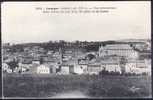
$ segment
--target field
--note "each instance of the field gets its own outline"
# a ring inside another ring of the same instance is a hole
[[[38,75],[34,75],[26,74],[28,75],[10,74],[4,74],[3,77],[3,96],[6,97],[51,97],[59,93],[76,90],[88,95],[88,97],[111,97],[137,97],[135,98],[144,97],[151,97],[151,77],[147,76],[111,76],[83,75]]]

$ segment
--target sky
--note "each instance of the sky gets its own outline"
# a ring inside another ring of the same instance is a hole
[[[70,2],[65,2],[3,2],[1,6],[1,19],[2,25],[1,23],[2,42],[5,43],[9,42],[12,43],[19,43],[40,42],[44,42],[57,40],[76,41],[74,40],[87,41],[103,41],[108,40],[133,39],[146,39],[151,38],[151,5],[150,1],[125,1],[121,2],[121,1],[116,2],[106,1],[100,2],[102,1],[76,2]],[[64,13],[66,14],[58,13],[43,13],[35,8],[40,7],[44,8],[47,7],[114,7],[117,9],[110,9],[108,13],[80,13],[76,14]]]

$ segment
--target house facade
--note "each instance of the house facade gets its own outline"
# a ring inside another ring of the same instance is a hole
[[[100,64],[88,64],[87,69],[88,74],[99,74],[100,71],[102,71],[102,68]]]
[[[121,68],[119,64],[117,63],[109,63],[105,64],[102,64],[103,68],[104,69],[109,72],[119,72],[121,75]]]
[[[147,73],[145,74],[151,75],[151,64],[147,64],[145,60],[139,60],[137,61],[131,61],[127,63],[126,64],[125,69],[126,67],[126,73],[131,73],[140,74]]]
[[[2,68],[3,72],[12,73],[12,69],[10,69],[9,65],[5,63],[2,63]]]
[[[87,65],[85,64],[78,64],[74,66],[74,71],[73,69],[74,73],[79,74],[87,74]]]
[[[37,74],[49,74],[50,72],[50,68],[49,67],[44,65],[41,65],[37,67]]]
[[[61,65],[60,74],[69,74],[70,72],[70,70],[69,65]]]
[[[16,68],[16,71],[19,70],[22,72],[25,72],[29,70],[31,65],[32,64],[28,64],[18,63],[18,66],[20,67]]]

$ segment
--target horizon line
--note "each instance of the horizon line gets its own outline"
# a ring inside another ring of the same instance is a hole
[[[20,42],[22,43],[16,42],[3,42],[1,41],[2,44],[10,43],[13,44],[21,44],[34,43],[46,43],[51,41],[54,42],[64,41],[67,42],[77,42],[75,41],[86,42],[84,41],[89,42],[99,42],[112,41],[120,41],[118,42],[123,41],[124,43],[124,40],[151,40],[151,38],[140,38],[142,39],[134,38],[136,39],[132,38],[129,38],[125,39],[113,39],[115,40],[112,39],[108,40],[110,39],[106,40],[63,40],[65,39],[53,40],[44,41],[36,42],[38,41],[34,42],[35,41],[31,42],[33,41],[29,42],[31,41],[27,42]]]

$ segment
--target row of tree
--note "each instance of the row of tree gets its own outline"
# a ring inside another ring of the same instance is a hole
[[[6,47],[10,49],[10,52],[23,52],[25,47],[39,46],[45,49],[46,50],[58,50],[60,48],[79,48],[77,47],[85,49],[89,51],[97,51],[102,44],[112,44],[117,42],[113,41],[102,41],[104,42],[98,41],[99,42],[95,41],[97,42],[90,41],[92,42],[84,41],[80,41],[70,42],[62,40],[58,40],[60,41],[52,41],[41,43],[32,43],[16,44],[9,46],[11,47]]]
[[[129,72],[127,73],[114,72],[112,70],[111,72],[104,70],[103,70],[99,72],[99,75],[103,75],[101,76],[108,75],[119,75],[130,76],[143,75],[148,75],[148,73],[144,72],[142,74],[130,73]]]

